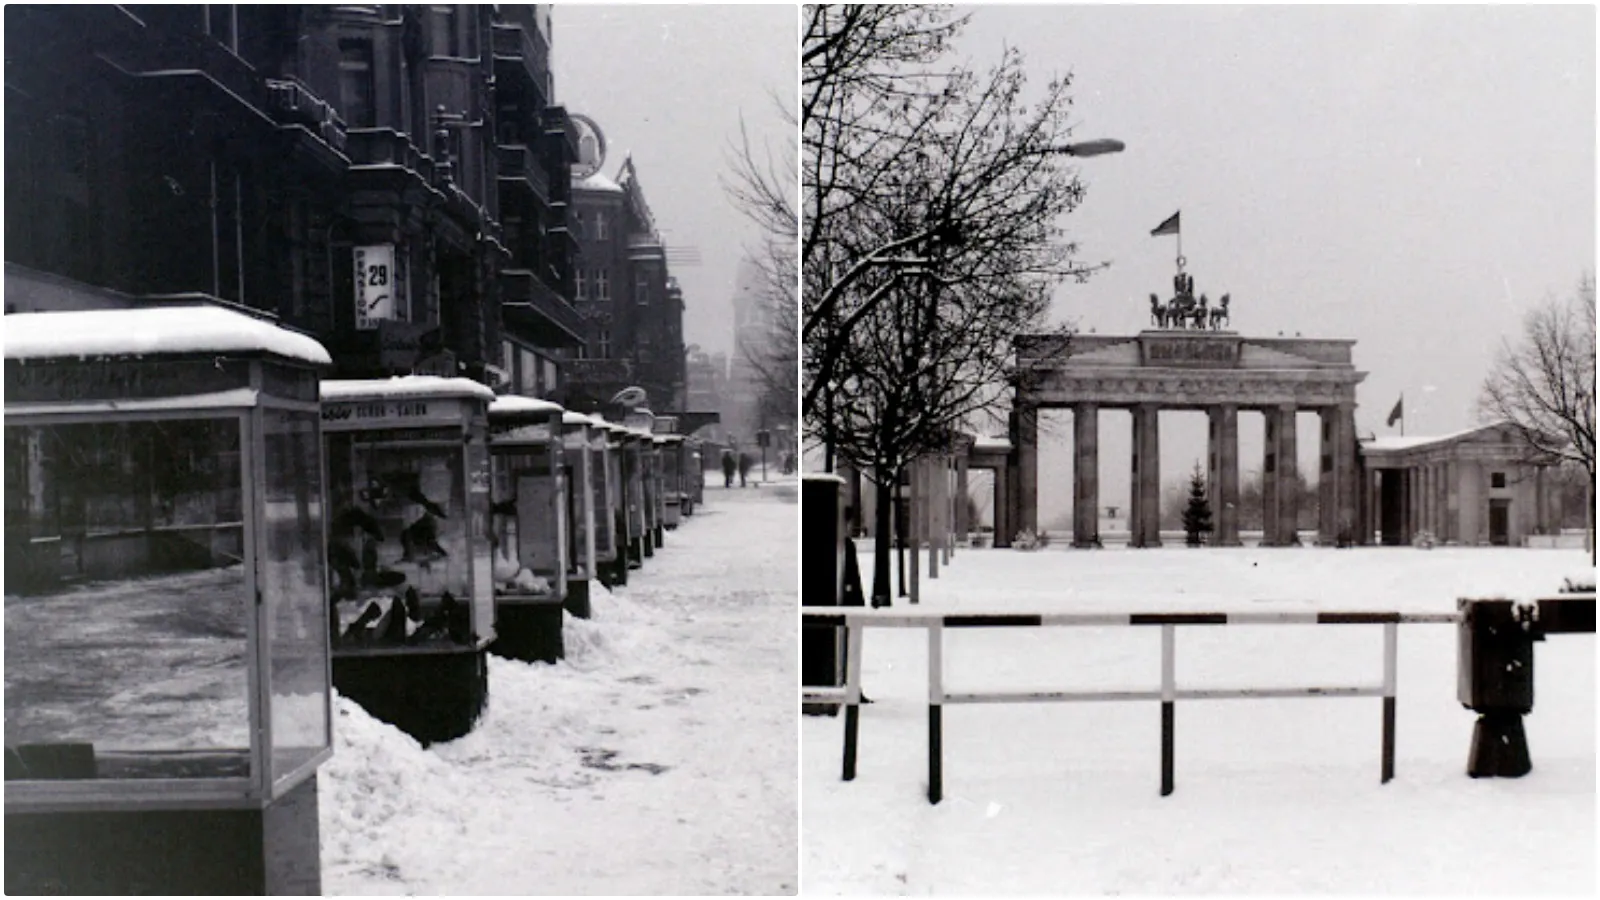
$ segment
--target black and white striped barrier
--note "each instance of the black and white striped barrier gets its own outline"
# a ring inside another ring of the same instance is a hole
[[[1386,783],[1394,777],[1394,742],[1398,625],[1403,624],[1457,624],[1461,615],[1387,612],[1258,612],[1102,613],[947,613],[858,609],[802,608],[803,625],[838,626],[847,628],[847,670],[844,688],[805,688],[804,702],[845,706],[843,781],[854,780],[858,742],[862,635],[867,627],[925,628],[928,633],[929,692],[928,799],[936,805],[942,798],[942,707],[947,704],[1159,700],[1162,705],[1161,795],[1170,795],[1174,789],[1175,701],[1201,699],[1327,697],[1382,697],[1381,782]],[[943,681],[943,631],[948,628],[1047,627],[1053,626],[1158,626],[1162,628],[1162,673],[1158,690],[1105,691],[945,692]],[[1175,683],[1175,638],[1177,626],[1287,624],[1384,625],[1383,679],[1377,685],[1217,689],[1178,689]]]

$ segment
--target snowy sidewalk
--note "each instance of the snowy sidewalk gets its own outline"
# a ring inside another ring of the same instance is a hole
[[[771,485],[744,490],[707,486],[705,501],[615,593],[596,590],[592,621],[566,620],[567,661],[558,666],[518,664],[490,657],[490,707],[472,735],[425,750],[347,701],[338,700],[336,754],[320,776],[324,890],[342,894],[792,894],[797,884],[796,710],[790,699],[796,683],[797,508],[792,491]]]

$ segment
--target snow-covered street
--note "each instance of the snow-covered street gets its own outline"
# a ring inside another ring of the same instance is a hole
[[[614,593],[594,585],[594,619],[566,621],[567,660],[555,667],[490,659],[490,707],[472,735],[427,749],[337,697],[335,755],[320,771],[323,889],[333,894],[785,894],[797,888],[796,749],[796,675],[797,485],[791,480],[743,490],[707,486],[706,502]]]
[[[1591,893],[1595,891],[1595,645],[1593,635],[1553,635],[1535,646],[1535,708],[1525,721],[1534,770],[1525,778],[1470,780],[1465,769],[1474,714],[1457,703],[1456,626],[1420,624],[1399,626],[1396,780],[1380,785],[1381,702],[1371,698],[1196,700],[1176,703],[1176,791],[1159,797],[1160,710],[1153,701],[945,706],[942,804],[927,803],[927,638],[922,629],[868,629],[862,655],[864,691],[856,781],[840,781],[843,717],[805,717],[802,726],[803,891],[848,894],[1140,893]],[[923,609],[1048,612],[1371,610],[1454,612],[1457,597],[1552,597],[1566,576],[1591,569],[1582,551],[1472,548],[1226,549],[959,551],[937,581],[924,581]],[[1160,629],[1145,627],[947,629],[944,642],[945,690],[1150,689],[1160,682]],[[1175,642],[1179,688],[1377,684],[1384,640],[1381,625],[1180,626]]]

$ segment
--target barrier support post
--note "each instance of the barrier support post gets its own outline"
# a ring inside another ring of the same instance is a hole
[[[862,638],[865,629],[854,617],[846,617],[846,645],[847,663],[846,667],[845,726],[842,781],[851,781],[855,779],[861,690],[860,677]]]
[[[1174,791],[1175,704],[1175,624],[1162,624],[1161,629],[1162,650],[1161,703],[1161,796],[1168,796]]]
[[[1398,623],[1390,622],[1384,624],[1383,699],[1381,783],[1385,784],[1392,780],[1394,775],[1395,731]]]
[[[937,622],[927,627],[928,639],[929,691],[928,796],[930,804],[938,804],[942,798],[942,704],[943,700],[942,677],[942,623]]]

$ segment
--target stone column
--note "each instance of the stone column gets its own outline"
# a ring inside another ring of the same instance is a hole
[[[1082,402],[1074,406],[1074,531],[1073,542],[1076,547],[1100,547],[1098,531],[1098,404]]]
[[[1415,536],[1419,526],[1418,506],[1419,489],[1418,491],[1419,469],[1414,464],[1405,469],[1404,483],[1405,503],[1405,526],[1402,532],[1402,544],[1410,544]]]
[[[956,459],[956,503],[954,513],[955,529],[960,539],[969,539],[974,524],[969,521],[969,508],[968,459],[964,453]]]
[[[1010,490],[1008,484],[1008,467],[1003,465],[994,468],[994,523],[993,546],[997,548],[1010,548],[1012,535],[1011,524]]]
[[[1136,476],[1134,488],[1139,519],[1135,545],[1143,547],[1160,547],[1160,483],[1158,414],[1159,406],[1153,403],[1142,403],[1135,408]]]
[[[1359,458],[1355,424],[1355,405],[1352,401],[1339,404],[1339,413],[1336,420],[1335,471],[1339,476],[1338,523],[1340,530],[1345,532],[1353,544],[1360,541],[1358,534],[1361,517],[1361,501],[1357,492],[1364,482],[1363,471]]]
[[[1031,403],[1019,402],[1016,411],[1016,432],[1011,438],[1017,462],[1017,531],[1026,529],[1037,534],[1039,530],[1039,408]]]
[[[1207,408],[1210,430],[1208,489],[1213,511],[1213,542],[1219,546],[1239,546],[1239,483],[1237,422],[1238,408],[1233,404],[1223,404]]]
[[[1319,501],[1318,530],[1316,541],[1317,546],[1333,546],[1337,543],[1339,510],[1338,503],[1339,478],[1337,472],[1335,449],[1338,430],[1336,423],[1338,416],[1338,407],[1317,407],[1320,439],[1318,472],[1319,476],[1317,489]]]
[[[1297,448],[1296,407],[1290,402],[1279,407],[1277,478],[1279,482],[1279,546],[1290,546],[1298,543],[1297,520],[1298,505],[1297,488]]]
[[[1261,546],[1278,546],[1280,531],[1279,522],[1280,504],[1279,500],[1280,494],[1277,473],[1280,447],[1281,413],[1277,407],[1268,407],[1262,410],[1264,422],[1263,461],[1261,476],[1262,504],[1262,531]]]

